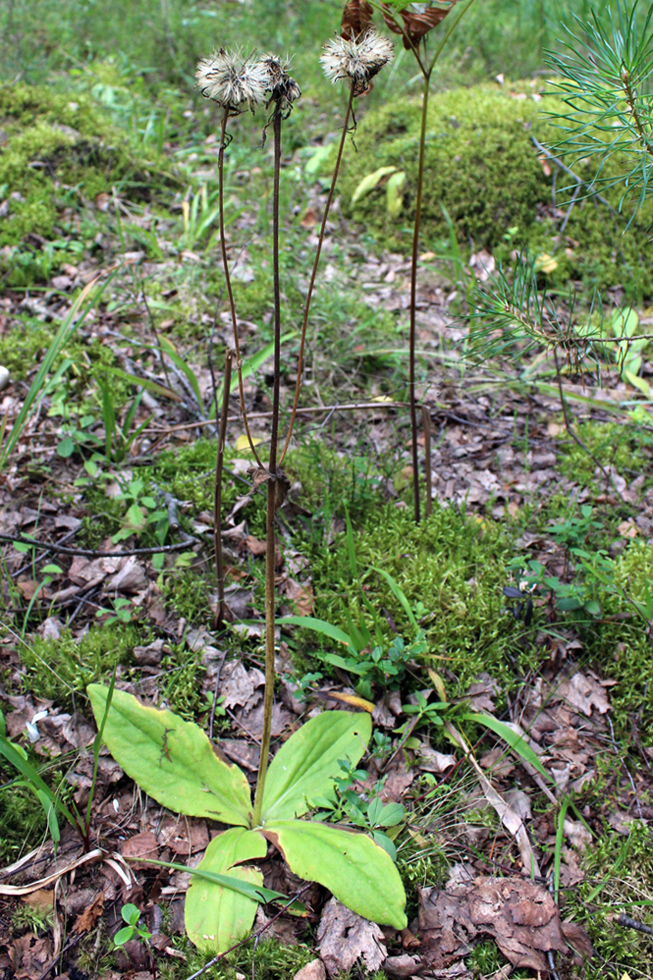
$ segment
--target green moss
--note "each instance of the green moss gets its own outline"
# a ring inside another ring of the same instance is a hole
[[[0,789],[0,811],[2,818],[0,833],[0,859],[4,865],[11,863],[24,851],[29,850],[32,842],[36,843],[47,829],[46,814],[38,799],[28,788],[15,786],[10,782],[16,775],[16,770],[7,765],[0,765],[0,779],[4,785]]]
[[[144,161],[137,159],[129,150],[124,138],[86,96],[76,96],[74,101],[65,95],[20,83],[0,88],[0,122],[4,139],[0,146],[0,189],[10,211],[0,225],[0,246],[17,246],[32,231],[47,241],[57,236],[64,207],[79,206],[116,186],[143,184],[147,181]],[[10,283],[23,286],[23,279],[11,253],[3,259]]]
[[[35,693],[39,698],[50,699],[65,707],[73,705],[74,694],[83,694],[88,684],[108,679],[117,664],[131,664],[133,646],[148,642],[147,633],[141,628],[114,623],[110,625],[93,627],[80,639],[65,631],[58,640],[36,637],[21,646],[21,661],[23,665],[22,686],[24,691]]]
[[[449,235],[442,208],[452,217],[459,242],[477,249],[485,247],[505,261],[513,248],[526,250],[553,253],[558,226],[551,220],[552,177],[544,172],[532,136],[544,144],[554,143],[559,134],[547,114],[559,111],[562,105],[552,95],[533,102],[533,88],[528,82],[502,88],[486,85],[433,94],[429,107],[422,220],[422,246],[437,251]],[[421,107],[417,102],[402,99],[370,112],[361,122],[355,138],[359,153],[346,155],[342,184],[344,206],[348,213],[381,236],[385,244],[407,251],[411,242],[417,172],[418,143]],[[650,295],[653,266],[644,249],[653,212],[653,203],[645,205],[625,235],[615,231],[615,221],[608,208],[588,200],[573,207],[562,246],[556,250],[557,270],[549,277],[552,283],[566,282],[569,278],[582,279],[586,286],[606,287],[622,283],[630,292]],[[352,206],[351,197],[361,178],[382,166],[393,166],[407,173],[403,211],[396,221],[387,214],[384,182]],[[562,208],[572,192],[565,189],[565,177],[557,176],[557,205]],[[619,187],[604,194],[618,210]],[[583,179],[591,180],[593,164],[581,166]],[[613,160],[606,169],[606,176],[618,162]],[[509,243],[503,237],[513,228]]]
[[[565,899],[564,915],[571,917],[586,928],[595,949],[595,955],[586,968],[586,980],[600,980],[607,976],[621,977],[627,972],[633,980],[648,980],[653,974],[653,951],[649,937],[642,933],[619,926],[614,920],[621,911],[648,926],[653,925],[653,917],[648,904],[653,900],[653,857],[650,828],[641,823],[633,823],[629,836],[625,838],[609,829],[587,849],[583,863],[585,878],[575,889],[570,889]],[[650,800],[641,799],[643,803],[649,804]],[[586,904],[591,895],[592,904]]]
[[[264,936],[255,946],[254,939],[248,942],[212,967],[206,975],[214,980],[236,980],[244,975],[248,977],[254,973],[256,980],[291,980],[302,967],[315,958],[316,954],[309,946],[301,942],[293,945],[285,945],[273,938]],[[211,957],[196,950],[185,938],[174,943],[182,947],[187,961],[179,961],[168,958],[159,963],[161,980],[182,980],[191,973],[201,969]]]
[[[505,615],[502,588],[506,581],[505,564],[510,555],[510,542],[501,528],[493,522],[468,517],[456,508],[442,508],[436,504],[431,517],[416,526],[409,510],[399,510],[391,503],[368,511],[354,538],[358,567],[365,580],[353,587],[344,535],[333,550],[314,555],[312,560],[313,582],[316,598],[316,616],[347,630],[349,615],[355,623],[362,617],[372,626],[370,610],[362,601],[362,594],[378,612],[378,623],[389,639],[392,635],[383,610],[392,616],[399,632],[409,639],[409,626],[404,611],[386,583],[372,568],[381,567],[393,577],[413,606],[421,601],[427,611],[421,620],[427,635],[428,656],[452,681],[451,697],[463,689],[482,669],[506,674],[503,655],[512,633],[513,622]],[[316,643],[312,635],[308,641],[314,651]]]
[[[650,474],[652,468],[650,448],[652,441],[651,434],[644,428],[633,424],[624,425],[614,422],[585,421],[576,425],[576,432],[583,443],[607,470],[612,467],[629,482],[641,474]],[[558,440],[564,451],[559,455],[558,467],[565,476],[585,486],[604,481],[603,474],[597,474],[596,462],[562,430]]]

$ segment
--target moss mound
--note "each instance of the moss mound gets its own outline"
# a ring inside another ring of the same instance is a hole
[[[573,206],[561,243],[555,242],[575,183],[553,165],[545,167],[532,137],[545,145],[561,138],[549,115],[564,108],[552,95],[539,96],[528,82],[512,87],[483,85],[433,95],[429,105],[424,187],[422,247],[439,251],[449,235],[443,207],[452,218],[459,243],[477,250],[484,247],[505,262],[514,248],[555,255],[558,267],[548,275],[555,284],[579,278],[587,288],[623,285],[634,294],[651,295],[652,263],[645,255],[653,213],[653,202],[645,207],[624,234],[625,220],[617,220],[610,207],[593,200],[580,200]],[[356,134],[357,154],[346,155],[341,187],[346,212],[372,229],[390,247],[406,251],[410,248],[416,184],[421,103],[403,98],[371,112],[362,119]],[[352,205],[352,196],[362,178],[382,167],[395,167],[406,172],[403,205],[395,219],[388,212],[385,180]],[[578,163],[578,174],[585,182],[590,180],[599,161]],[[620,203],[619,187],[604,194],[616,212]],[[553,180],[557,169],[557,212],[552,208]]]
[[[131,196],[138,196],[140,186],[146,194],[147,175],[143,163],[134,159],[121,135],[94,106],[89,98],[54,93],[45,88],[18,84],[0,87],[0,199],[4,217],[0,225],[0,246],[16,246],[30,233],[48,241],[61,236],[59,222],[69,220],[63,211],[82,205],[114,187],[130,187]]]
[[[406,614],[385,581],[373,570],[380,567],[391,574],[413,607],[423,604],[421,622],[426,632],[428,655],[459,685],[452,685],[451,694],[460,693],[481,670],[502,671],[504,652],[514,628],[506,612],[502,589],[506,581],[506,565],[512,546],[499,525],[466,515],[463,509],[441,507],[435,502],[431,516],[416,526],[410,512],[387,504],[368,512],[353,538],[359,571],[363,578],[362,599],[351,575],[346,540],[339,540],[337,548],[312,557],[311,565],[316,599],[316,616],[347,631],[352,623],[366,621],[368,629],[380,628],[390,642],[394,634],[384,610],[388,611],[398,630],[408,642],[410,630]],[[322,640],[313,633],[307,638],[310,654],[319,648]],[[369,607],[379,611],[373,623]]]

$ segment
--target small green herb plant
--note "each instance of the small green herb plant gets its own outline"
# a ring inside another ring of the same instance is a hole
[[[283,744],[270,764],[269,758],[275,675],[275,517],[289,483],[281,468],[291,440],[301,386],[303,356],[311,300],[322,245],[355,97],[367,89],[370,80],[392,57],[392,44],[376,35],[357,47],[356,72],[346,44],[329,41],[321,60],[329,78],[349,80],[349,95],[334,171],[321,226],[303,317],[294,402],[285,443],[280,442],[281,349],[284,338],[281,321],[280,177],[283,126],[301,92],[283,60],[270,55],[257,59],[219,50],[213,57],[199,62],[196,77],[202,93],[221,106],[217,214],[226,292],[234,336],[235,362],[245,432],[255,464],[255,485],[266,485],[265,680],[260,760],[254,799],[244,772],[221,756],[202,729],[172,713],[145,706],[127,692],[116,691],[109,709],[107,688],[90,684],[88,692],[96,721],[106,716],[104,738],[115,759],[146,793],[175,812],[214,820],[229,827],[212,840],[194,875],[185,903],[187,935],[198,948],[220,955],[250,931],[259,901],[267,901],[271,893],[262,888],[262,874],[252,863],[265,857],[270,843],[282,854],[294,874],[325,886],[350,909],[371,920],[401,929],[406,926],[405,894],[399,873],[387,851],[367,835],[303,818],[319,799],[333,799],[341,759],[355,766],[363,756],[372,733],[369,713],[325,712],[307,722]],[[274,365],[269,449],[264,463],[250,430],[244,394],[241,349],[224,222],[224,158],[231,141],[227,128],[230,118],[265,103],[273,151],[272,226],[272,308]],[[229,397],[223,401],[217,453],[215,506],[216,568],[219,592],[223,583],[220,534],[220,481]],[[200,410],[202,403],[197,381],[164,337],[160,346],[189,383]],[[230,371],[231,357],[228,353],[223,390],[226,396],[231,390]],[[146,520],[140,504],[149,505],[140,497],[139,518]],[[372,43],[374,58],[366,51]]]
[[[106,719],[103,738],[115,759],[132,779],[155,800],[175,812],[210,819],[230,826],[211,841],[187,894],[185,914],[187,934],[200,949],[220,954],[249,933],[256,913],[257,899],[203,876],[207,873],[234,878],[255,887],[258,900],[264,901],[261,872],[250,863],[264,858],[271,843],[299,877],[325,885],[345,905],[368,919],[400,929],[406,927],[405,895],[399,872],[386,850],[365,834],[302,818],[314,805],[336,800],[336,780],[342,776],[342,760],[355,767],[365,752],[372,731],[368,713],[325,712],[307,722],[282,745],[267,770],[260,812],[255,812],[247,779],[241,769],[225,760],[198,725],[183,720],[170,711],[146,706],[129,694],[116,689]],[[108,688],[90,684],[88,693],[98,725],[106,712]],[[376,819],[374,830],[387,815],[372,814]]]
[[[126,925],[119,930],[114,937],[114,943],[118,948],[133,939],[137,938],[146,943],[149,942],[152,935],[145,927],[139,924],[141,913],[137,906],[131,903],[127,903],[121,907],[121,916]]]

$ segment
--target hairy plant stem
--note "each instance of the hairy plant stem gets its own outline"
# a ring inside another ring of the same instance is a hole
[[[333,174],[321,225],[304,311],[297,368],[297,376],[293,403],[288,431],[280,458],[280,464],[284,460],[290,443],[296,418],[301,386],[304,353],[310,307],[329,213],[333,198],[338,177],[351,114],[354,95],[354,87],[352,83],[346,110]]]
[[[257,453],[251,434],[246,411],[242,370],[242,366],[237,319],[228,260],[224,219],[224,157],[227,144],[227,125],[230,109],[225,107],[222,119],[218,160],[218,181],[219,231],[222,259],[233,330],[241,410],[244,426],[250,449],[259,467],[264,467]]]
[[[265,631],[265,683],[263,725],[259,767],[254,804],[253,821],[254,828],[260,824],[263,797],[269,757],[275,673],[275,525],[277,486],[279,472],[277,460],[279,425],[280,387],[281,307],[279,259],[279,203],[281,148],[281,128],[282,116],[280,107],[277,103],[273,111],[272,121],[274,145],[273,232],[272,250],[273,256],[274,324],[274,373],[271,430],[267,485],[265,607],[266,618]]]
[[[416,524],[420,522],[420,496],[419,473],[418,436],[416,396],[416,310],[417,288],[417,270],[421,216],[427,115],[432,66],[422,74],[424,81],[418,165],[417,188],[411,262],[410,303],[409,371],[409,392],[412,446],[414,516]]]
[[[224,566],[221,535],[222,478],[230,393],[231,389],[232,357],[232,351],[227,349],[225,357],[225,364],[223,386],[223,399],[221,413],[216,462],[214,494],[214,546],[216,570],[218,599],[218,606],[216,614],[216,627],[221,625],[227,620],[227,610],[225,601],[224,582]]]

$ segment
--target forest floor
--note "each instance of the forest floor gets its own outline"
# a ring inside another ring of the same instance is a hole
[[[466,283],[486,279],[492,256],[473,256],[463,280],[431,252],[421,256],[418,295],[419,398],[430,435],[432,513],[414,524],[407,378],[408,262],[344,219],[336,206],[329,226],[309,337],[301,412],[286,466],[291,488],[278,516],[277,593],[279,615],[311,616],[371,639],[349,672],[326,658],[343,652],[322,633],[280,624],[274,747],[317,711],[353,703],[372,713],[376,732],[362,772],[344,773],[338,803],[322,817],[351,823],[353,798],[364,820],[374,799],[403,806],[401,821],[388,828],[408,895],[409,929],[400,934],[346,917],[317,885],[306,894],[307,918],[259,911],[254,939],[204,975],[264,980],[329,976],[426,977],[652,977],[653,661],[650,633],[653,556],[652,421],[646,404],[607,360],[600,378],[534,353],[478,363],[469,356]],[[220,389],[224,351],[235,343],[223,300],[215,224],[216,136],[199,131],[163,141],[156,168],[88,197],[56,177],[63,150],[30,156],[34,168],[53,172],[58,202],[54,235],[29,231],[18,246],[5,244],[0,319],[0,362],[11,378],[0,394],[6,439],[54,336],[65,330],[57,358],[0,474],[3,615],[0,636],[0,696],[5,732],[67,803],[86,808],[92,783],[94,726],[85,687],[116,675],[116,687],[209,728],[226,756],[255,778],[262,723],[264,499],[253,482],[236,392],[230,402],[222,535],[233,624],[219,630],[212,531],[216,432],[211,409]],[[188,977],[210,960],[185,939],[182,909],[190,875],[147,864],[148,858],[196,865],[217,829],[206,821],[170,814],[144,795],[103,749],[93,790],[88,840],[62,825],[56,850],[41,801],[7,761],[0,764],[0,967],[14,979]],[[267,158],[239,152],[228,174],[229,236],[247,371],[245,395],[255,434],[265,448],[271,404]],[[283,165],[288,208],[283,259],[285,340],[282,400],[286,418],[294,390],[297,329],[325,193],[303,147],[290,148]],[[141,910],[144,936],[116,948],[113,940],[128,902]],[[514,751],[496,731],[462,719],[462,707],[509,724],[522,741]],[[264,862],[265,884],[290,894],[298,883],[272,852]],[[60,122],[81,168],[96,159],[70,122]],[[390,573],[409,602],[411,617],[377,568]],[[645,332],[653,315],[642,308],[638,322]]]

